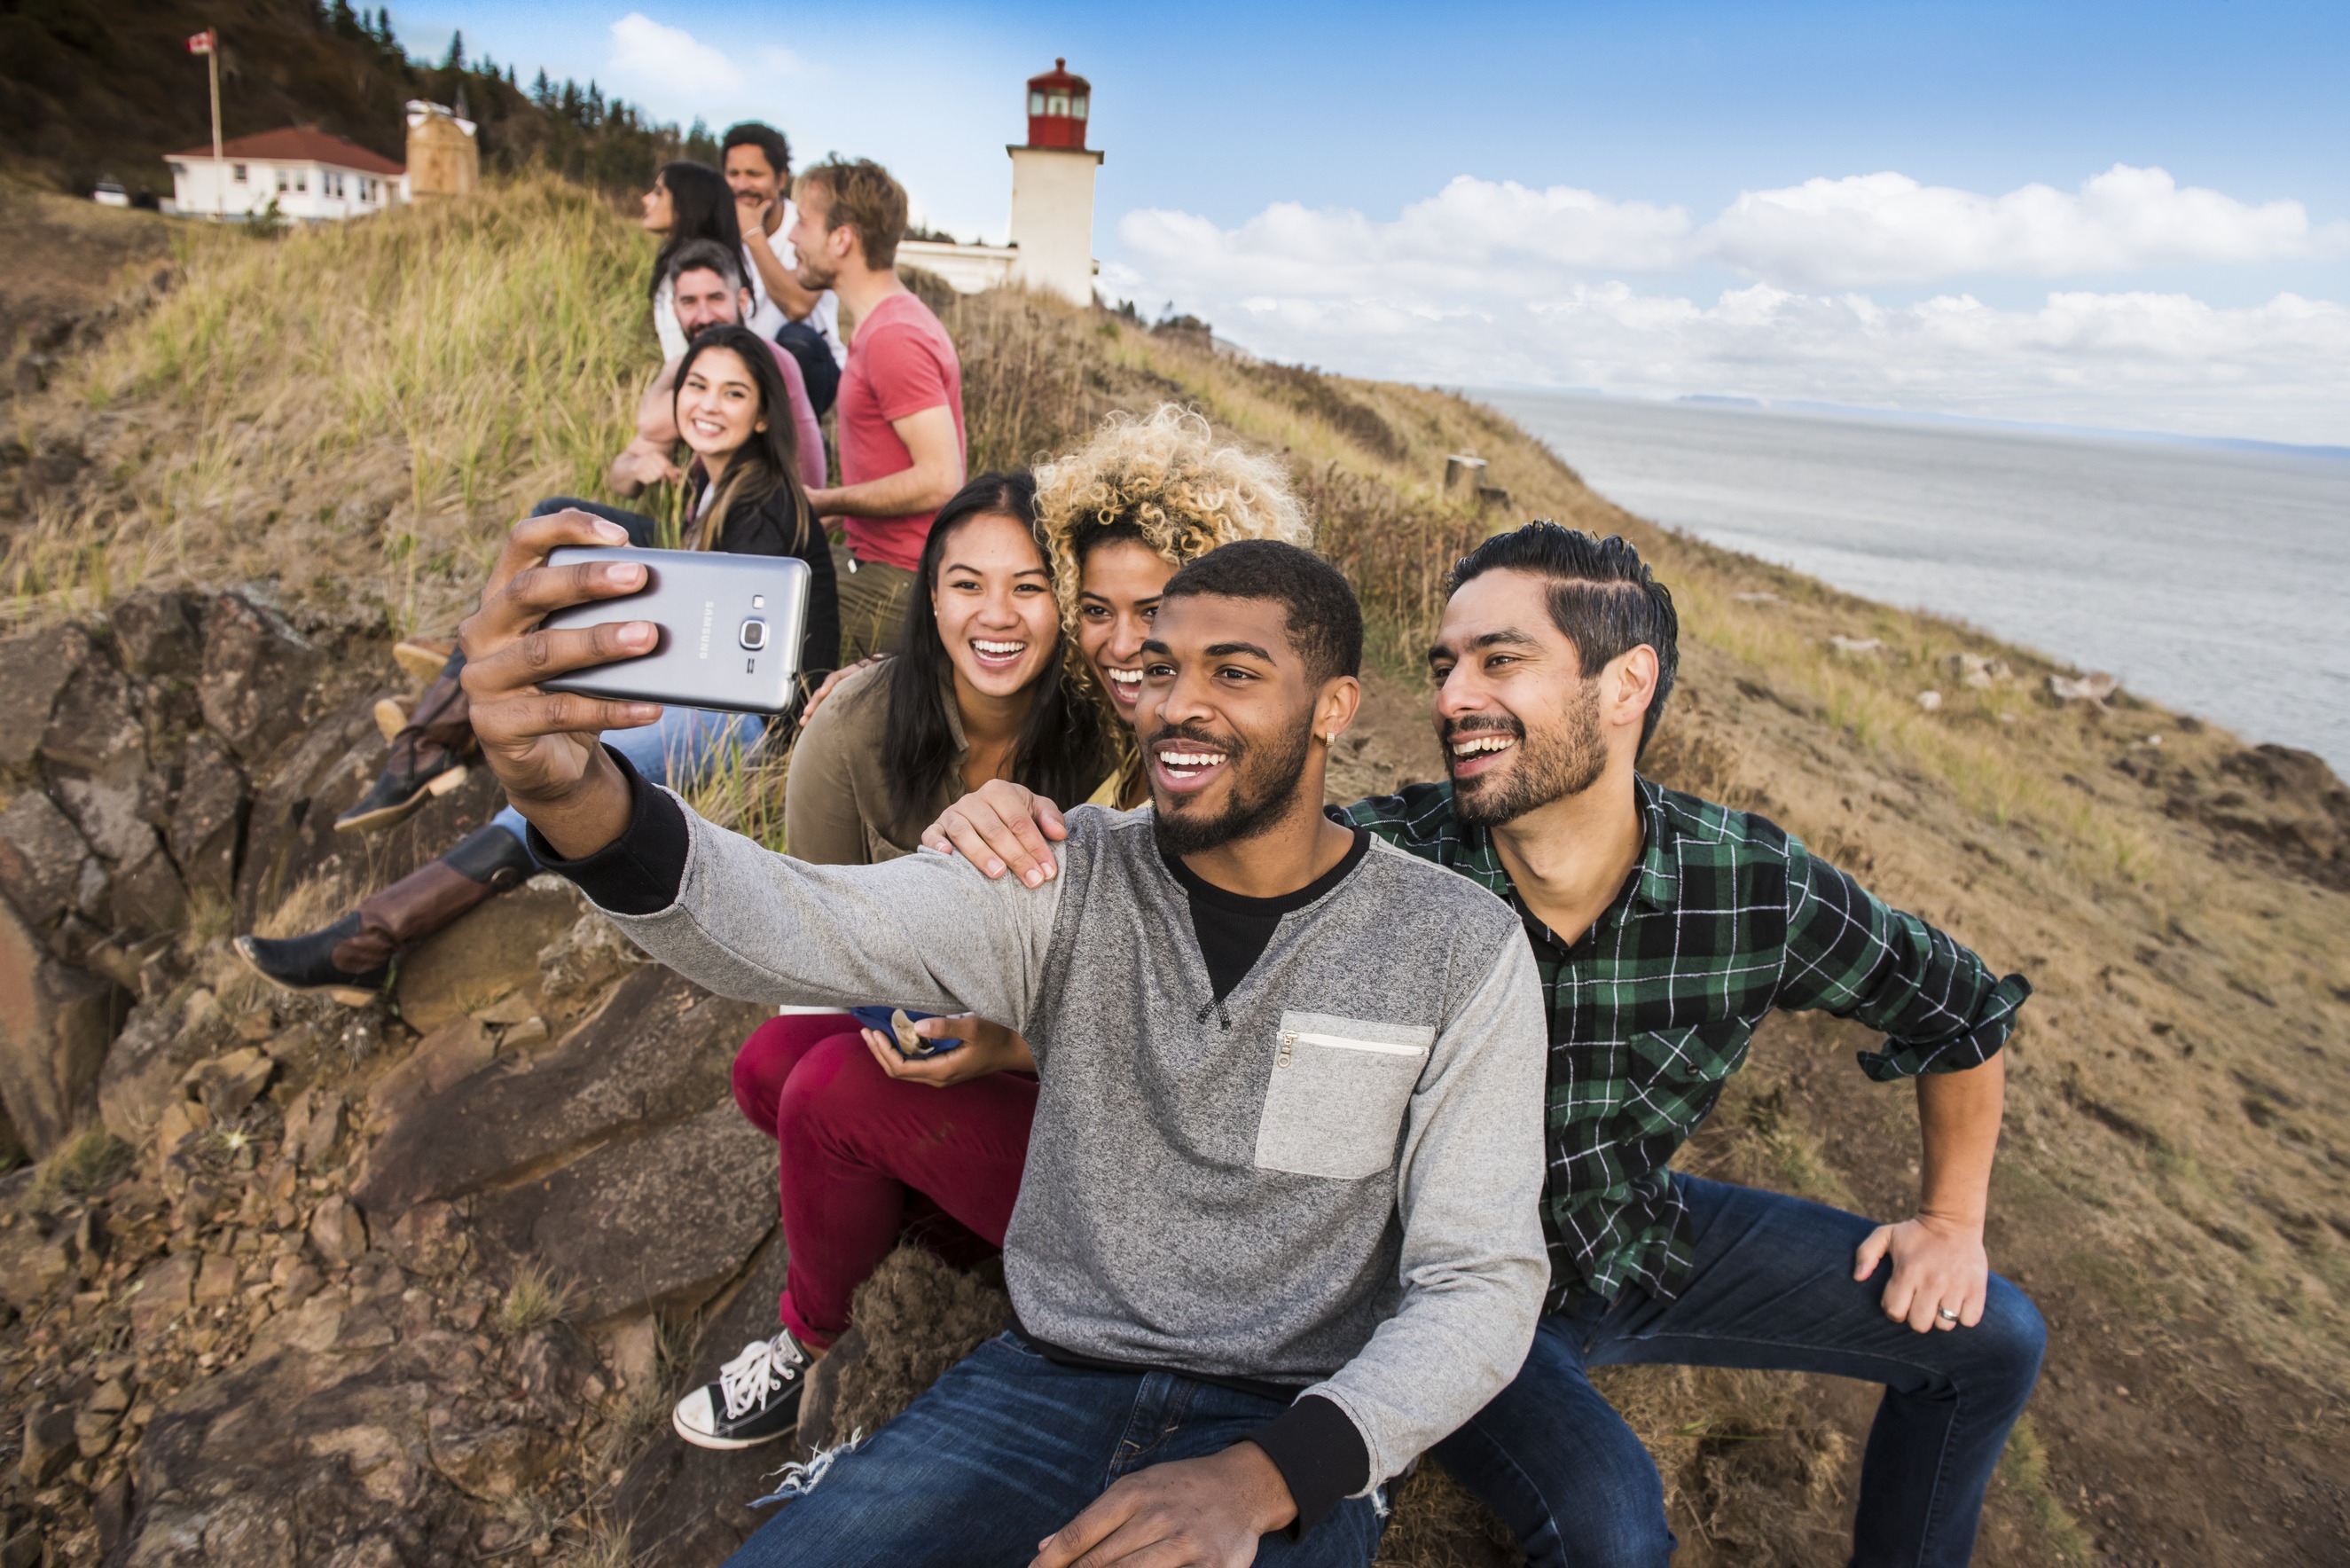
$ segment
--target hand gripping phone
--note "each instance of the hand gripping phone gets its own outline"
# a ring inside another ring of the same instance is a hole
[[[794,701],[812,573],[796,557],[619,547],[563,546],[549,553],[551,566],[603,561],[636,562],[647,567],[647,585],[634,595],[577,605],[546,616],[547,628],[577,628],[626,621],[649,620],[660,629],[654,650],[649,654],[576,671],[540,683],[547,691],[712,710],[773,714],[786,711]]]

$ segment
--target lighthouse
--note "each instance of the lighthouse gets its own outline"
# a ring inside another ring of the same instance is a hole
[[[1026,81],[1027,141],[1007,147],[1014,169],[1008,238],[1018,254],[1012,269],[1014,282],[1055,293],[1080,306],[1092,302],[1096,267],[1091,248],[1095,177],[1105,154],[1086,146],[1090,108],[1090,83],[1067,71],[1066,58],[1056,58],[1054,70],[1033,77]]]

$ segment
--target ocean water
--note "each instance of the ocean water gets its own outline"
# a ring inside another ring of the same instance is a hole
[[[1475,393],[1550,445],[1598,491],[1632,512],[1881,601],[1951,617],[2085,669],[2110,670],[2137,693],[2216,722],[2252,742],[2275,742],[2315,752],[2350,776],[2350,456],[1529,392]]]

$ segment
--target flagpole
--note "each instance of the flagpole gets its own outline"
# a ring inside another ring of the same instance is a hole
[[[208,71],[210,83],[212,131],[215,167],[216,219],[224,219],[226,171],[224,157],[220,101],[217,33],[208,29],[213,44],[207,51]]]

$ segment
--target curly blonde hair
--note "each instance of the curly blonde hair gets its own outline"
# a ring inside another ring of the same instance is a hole
[[[1051,547],[1055,589],[1066,628],[1074,639],[1082,556],[1105,534],[1136,537],[1175,568],[1222,545],[1243,539],[1271,538],[1311,548],[1313,530],[1285,469],[1275,460],[1217,440],[1207,419],[1193,410],[1166,403],[1144,419],[1122,412],[1110,415],[1082,448],[1035,468],[1037,515]]]
[[[1079,593],[1084,556],[1096,544],[1133,537],[1176,569],[1222,545],[1244,539],[1274,539],[1310,549],[1313,527],[1284,466],[1276,460],[1217,439],[1207,419],[1192,409],[1165,403],[1145,418],[1113,412],[1077,451],[1035,468],[1038,522],[1049,547],[1054,589],[1062,617],[1069,673],[1107,714],[1116,710],[1091,666],[1077,650]],[[1139,752],[1131,730],[1116,722],[1120,798],[1132,797],[1139,782]]]

